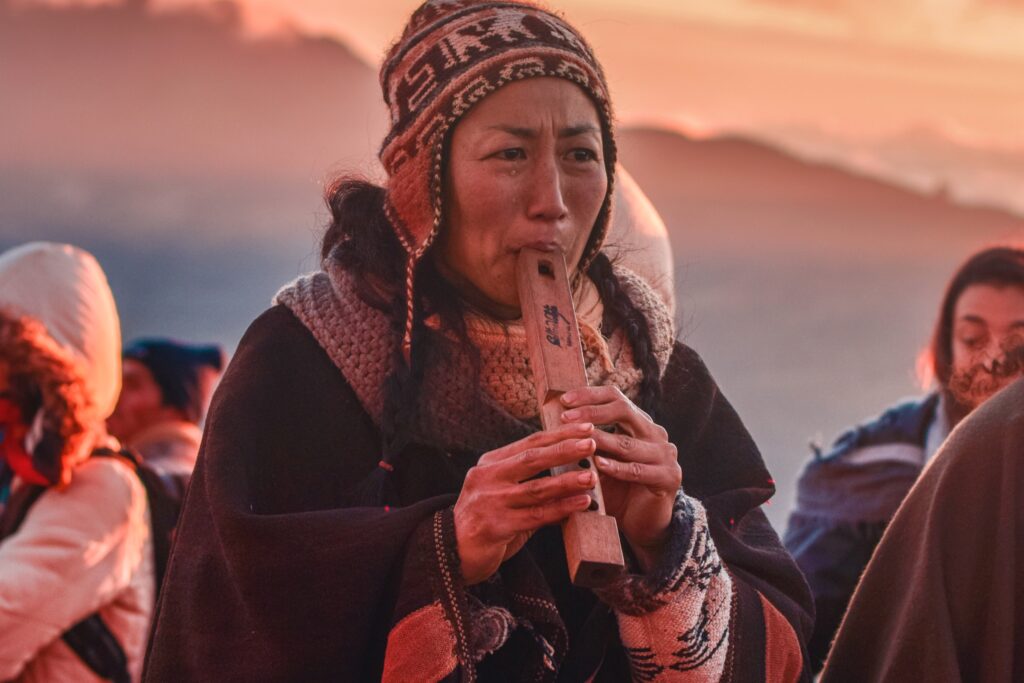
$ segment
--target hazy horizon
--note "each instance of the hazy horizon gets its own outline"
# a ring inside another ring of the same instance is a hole
[[[1018,157],[979,136],[926,126],[899,131],[886,143],[870,149],[828,113],[864,91],[852,91],[836,102],[822,102],[787,124],[753,105],[766,103],[779,112],[799,104],[772,83],[812,92],[821,85],[805,70],[794,30],[705,17],[636,15],[604,1],[587,8],[575,0],[564,5],[606,62],[620,113],[621,158],[666,220],[672,240],[681,337],[699,352],[754,436],[778,482],[779,494],[767,514],[781,527],[810,438],[828,441],[842,428],[919,389],[913,373],[915,354],[926,341],[945,279],[969,252],[985,244],[1024,237],[1024,220],[1008,211],[1020,197]],[[71,241],[95,253],[108,274],[122,317],[125,338],[157,335],[223,343],[230,349],[283,283],[317,266],[317,241],[327,219],[321,197],[327,180],[344,171],[378,175],[375,150],[387,124],[375,72],[364,53],[318,31],[283,32],[275,19],[257,33],[238,4],[210,2],[203,11],[170,9],[162,1],[44,7],[36,0],[0,0],[0,90],[8,94],[0,116],[0,250],[33,238]],[[676,22],[694,42],[679,51],[678,93],[655,90],[650,36],[669,31]],[[373,45],[393,34],[412,4],[382,0],[379,16],[353,15],[352,27],[382,24],[364,37]],[[936,80],[933,71],[907,63],[899,78],[920,81],[916,91],[940,92],[950,79],[972,83],[977,71],[956,71]],[[942,185],[902,172],[923,160],[960,174]],[[846,78],[851,54],[816,65],[822,77]],[[729,63],[728,48],[752,34],[775,34],[775,42],[752,44]],[[998,73],[977,81],[988,99],[963,105],[994,107]],[[1010,87],[992,121],[1019,112],[1018,92]],[[816,50],[841,50],[816,31],[799,38]],[[352,6],[333,0],[293,5],[308,13]],[[714,111],[750,118],[745,130],[732,130]],[[765,57],[764,87],[746,88],[762,74],[750,64],[760,49]],[[857,105],[891,117],[884,97]],[[960,58],[975,64],[1015,57],[971,54]],[[666,105],[684,95],[693,105],[680,113]]]
[[[810,159],[825,160],[925,191],[947,191],[965,201],[1002,205],[1024,215],[1024,119],[1024,6],[980,0],[865,3],[852,0],[722,0],[710,4],[699,0],[565,0],[551,4],[582,29],[605,66],[619,116],[625,124],[668,123],[691,135],[744,134],[772,142]],[[344,42],[374,68],[418,1],[380,0],[371,11],[354,0],[242,0],[244,25],[256,36],[292,31],[332,36]],[[152,0],[153,7],[171,8],[203,4],[192,0]]]

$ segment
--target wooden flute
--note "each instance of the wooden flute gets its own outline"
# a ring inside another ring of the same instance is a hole
[[[565,409],[560,400],[561,395],[570,390],[588,385],[578,326],[564,256],[560,251],[549,252],[523,248],[517,261],[517,283],[542,425],[546,431],[561,426],[561,415]],[[587,510],[571,514],[561,525],[570,577],[574,584],[591,587],[601,585],[624,568],[623,555],[616,520],[606,514],[599,480],[591,492],[591,507]],[[597,472],[592,456],[573,464],[552,469],[552,474],[587,470]]]

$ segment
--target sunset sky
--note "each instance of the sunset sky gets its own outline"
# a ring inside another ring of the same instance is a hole
[[[1024,39],[1024,3],[1007,0],[873,0],[718,0],[712,3],[695,0],[564,0],[553,4],[584,30],[608,69],[619,94],[621,114],[626,118],[664,115],[716,127],[784,125],[811,121],[839,132],[898,133],[910,127],[930,126],[960,141],[1010,147],[1024,146]],[[368,3],[349,0],[247,0],[256,22],[275,16],[293,18],[300,26],[339,36],[375,63],[417,2],[384,0]],[[748,97],[746,111],[716,109],[700,103],[717,92],[722,99],[729,90],[737,103]],[[739,83],[728,76],[741,73],[747,77]],[[746,86],[759,82],[760,89],[744,92]]]
[[[811,158],[832,161],[926,191],[948,186],[955,197],[969,201],[1000,204],[1024,213],[1024,123],[1024,3],[1014,0],[699,0],[563,0],[548,4],[566,13],[594,45],[608,72],[621,122],[671,124],[697,135],[738,132],[755,134]],[[252,32],[266,36],[288,23],[304,32],[316,32],[338,37],[375,65],[417,2],[403,0],[244,0]],[[153,0],[157,7],[196,4],[194,0]]]
[[[623,124],[652,124],[674,127],[696,136],[738,133],[768,141],[809,159],[831,162],[926,192],[941,191],[965,202],[999,205],[1024,215],[1024,19],[1024,0],[619,0],[557,0],[547,4],[564,13],[591,41],[608,74],[619,119]],[[276,38],[293,32],[336,37],[374,69],[418,2],[414,0],[234,0],[243,9],[244,22],[251,36]],[[188,6],[222,10],[227,3],[210,0],[0,0],[12,6],[39,4],[132,4],[166,10]]]

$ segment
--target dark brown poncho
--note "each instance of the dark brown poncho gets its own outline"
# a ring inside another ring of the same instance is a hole
[[[377,429],[343,376],[307,329],[285,307],[276,306],[259,318],[247,332],[216,394],[160,604],[146,672],[148,681],[213,680],[223,681],[380,680],[389,639],[423,658],[463,656],[457,652],[438,652],[427,628],[412,629],[413,638],[403,637],[416,618],[434,618],[417,607],[441,600],[445,621],[434,620],[438,629],[458,630],[466,613],[467,591],[461,587],[453,556],[435,552],[438,539],[451,534],[449,510],[477,453],[447,453],[425,445],[404,456],[394,475],[400,507],[351,507],[350,492],[378,466],[380,438]],[[793,680],[810,627],[810,597],[804,581],[759,507],[773,494],[771,479],[751,438],[695,353],[678,344],[664,376],[661,421],[679,450],[686,492],[704,505],[713,542],[734,583],[727,676],[734,681]],[[612,611],[591,592],[569,585],[558,528],[542,529],[501,571],[502,588],[522,605],[546,603],[555,609],[520,610],[516,616],[530,622],[476,668],[481,680],[516,680],[535,674],[540,660],[562,680],[628,680],[631,674]],[[449,677],[464,674],[460,665]]]
[[[837,636],[821,680],[825,683],[853,682],[962,681],[989,683],[1024,680],[1024,380],[1017,380],[969,416],[954,431],[908,495],[884,535],[859,584]]]

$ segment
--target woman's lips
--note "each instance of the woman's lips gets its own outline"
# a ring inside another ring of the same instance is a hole
[[[560,246],[557,242],[545,241],[537,241],[521,245],[517,251],[527,248],[547,252],[552,252],[561,250]]]

